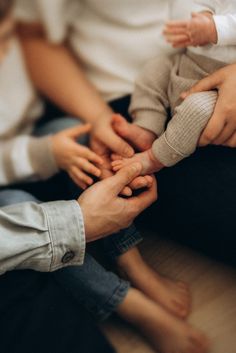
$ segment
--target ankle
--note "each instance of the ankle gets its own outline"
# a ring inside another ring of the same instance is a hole
[[[150,150],[147,150],[147,152],[149,159],[151,162],[151,163],[157,170],[158,171],[165,167],[157,158],[154,154],[152,148],[148,149]]]
[[[117,265],[124,271],[127,273],[134,272],[132,271],[137,271],[144,263],[143,259],[137,247],[131,249],[125,253],[119,256],[116,261],[117,261]]]
[[[146,320],[149,315],[147,311],[147,307],[149,309],[150,304],[152,306],[153,304],[143,293],[136,289],[132,288],[130,288],[127,294],[122,303],[118,306],[116,311],[118,315],[127,321],[135,325],[136,326],[142,325],[144,320]]]

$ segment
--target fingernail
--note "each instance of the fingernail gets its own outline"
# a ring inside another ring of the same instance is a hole
[[[125,153],[125,157],[126,156],[129,158],[133,156],[134,155],[134,151],[131,147],[127,147],[124,152]]]

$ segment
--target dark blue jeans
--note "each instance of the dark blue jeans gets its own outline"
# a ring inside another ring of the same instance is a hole
[[[85,261],[82,266],[66,268],[55,272],[53,275],[57,282],[72,295],[75,300],[85,308],[98,320],[104,320],[111,314],[124,299],[129,289],[129,283],[121,279],[115,274],[106,270],[92,257],[86,253]],[[118,233],[106,238],[104,242],[105,253],[112,262],[115,258],[137,245],[142,239],[140,234],[133,225],[131,227]],[[38,200],[31,192],[31,188],[36,191],[36,195],[40,193],[40,189],[43,188],[42,192],[47,191],[50,187],[47,181],[39,184],[41,188],[37,189],[37,183],[32,183],[28,185],[20,185],[11,189],[2,190],[0,193],[0,207],[29,201],[38,202],[42,201],[40,196]],[[39,136],[55,133],[69,127],[75,126],[79,123],[79,119],[67,118],[61,118],[50,121],[36,129],[34,135]],[[78,197],[81,190],[74,186],[70,189],[73,190],[74,197]],[[87,144],[87,137],[81,137],[78,143]],[[59,183],[59,190],[63,186]],[[70,184],[68,178],[66,183]],[[56,196],[59,198],[60,193]]]

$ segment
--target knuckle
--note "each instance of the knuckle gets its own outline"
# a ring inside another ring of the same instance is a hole
[[[209,142],[213,141],[215,137],[215,134],[211,131],[207,131],[209,132],[205,132],[203,135],[203,137],[204,141]]]
[[[226,147],[227,146],[232,148],[236,146],[236,145],[235,141],[228,141],[230,142],[226,143]]]

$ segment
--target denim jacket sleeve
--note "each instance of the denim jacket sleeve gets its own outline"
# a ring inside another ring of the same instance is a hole
[[[30,202],[4,207],[0,209],[0,274],[15,269],[32,269],[38,271],[47,272],[54,271],[63,267],[83,264],[85,251],[85,235],[83,217],[79,204],[75,201],[59,201],[40,204]]]

